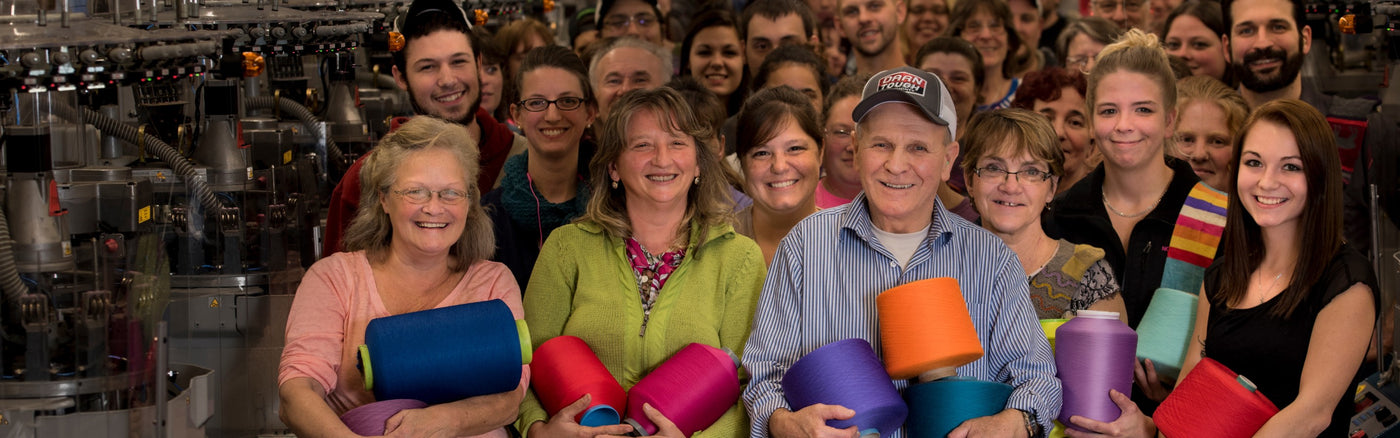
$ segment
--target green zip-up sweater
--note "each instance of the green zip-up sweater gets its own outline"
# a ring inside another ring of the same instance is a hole
[[[730,349],[739,356],[749,335],[752,317],[767,271],[761,251],[753,240],[737,234],[729,224],[711,228],[701,243],[699,230],[692,226],[686,257],[665,283],[654,303],[644,336],[640,336],[643,313],[636,278],[626,255],[625,239],[608,236],[600,225],[586,222],[562,226],[551,233],[542,248],[524,298],[524,309],[533,345],[537,346],[558,335],[576,336],[585,341],[626,390],[675,353],[692,342]],[[696,433],[695,437],[742,437],[748,434],[749,422],[741,400],[736,402],[713,426]],[[535,421],[546,421],[549,417],[532,391],[521,405],[518,427],[524,433]],[[747,383],[747,376],[740,369],[741,383]]]

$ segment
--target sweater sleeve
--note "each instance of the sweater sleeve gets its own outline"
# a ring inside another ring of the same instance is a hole
[[[316,381],[328,393],[334,392],[337,386],[346,322],[350,316],[347,306],[354,285],[345,262],[346,256],[324,258],[313,265],[301,281],[291,307],[285,331],[286,343],[280,360],[278,386],[294,378],[309,377]]]
[[[524,299],[525,319],[529,327],[532,345],[537,346],[561,334],[571,312],[573,292],[577,281],[578,269],[568,240],[577,234],[577,229],[572,226],[565,226],[551,233],[541,250],[540,256],[531,275],[531,279]],[[522,402],[517,427],[522,435],[526,435],[531,424],[538,421],[547,421],[549,416],[533,392],[529,391]]]
[[[742,358],[745,344],[748,340],[754,312],[762,289],[766,270],[761,250],[752,240],[736,234],[732,245],[737,249],[730,263],[736,268],[734,274],[727,277],[724,290],[726,303],[720,329],[720,339],[722,346],[734,352],[736,356]],[[750,424],[742,398],[707,429],[696,433],[695,437],[743,437],[749,435]],[[739,372],[741,387],[748,382],[747,373],[740,367]]]

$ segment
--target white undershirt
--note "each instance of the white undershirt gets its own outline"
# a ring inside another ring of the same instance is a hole
[[[921,230],[911,233],[890,233],[882,230],[877,227],[872,228],[879,242],[886,248],[899,264],[901,270],[905,269],[918,247],[924,240],[928,233],[931,226],[931,224]]]

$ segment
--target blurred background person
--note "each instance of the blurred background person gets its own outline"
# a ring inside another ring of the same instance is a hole
[[[1250,110],[1239,93],[1217,80],[1203,76],[1193,76],[1181,80],[1177,87],[1180,118],[1176,131],[1177,151],[1182,158],[1189,161],[1195,174],[1206,184],[1218,191],[1225,192],[1229,190],[1230,165],[1235,161],[1231,154],[1232,144]]]
[[[951,35],[959,37],[973,44],[981,55],[984,73],[980,104],[976,110],[980,111],[994,109],[1009,108],[1020,81],[1019,75],[1025,66],[1026,58],[1017,56],[1022,46],[1020,38],[1013,27],[1010,9],[1003,0],[964,0],[956,3],[951,19],[949,31]]]
[[[823,159],[823,176],[816,189],[815,200],[818,208],[830,208],[849,203],[862,189],[859,175],[854,162],[854,137],[855,123],[852,116],[855,107],[859,102],[863,88],[869,77],[854,75],[845,77],[832,86],[824,101],[825,107],[820,115],[823,119],[823,135],[822,139]]]
[[[947,0],[904,0],[908,2],[907,17],[903,25],[902,40],[906,45],[905,53],[912,56],[929,41],[943,34],[948,26],[951,10]],[[908,63],[915,66],[918,62],[918,58],[910,58]]]
[[[744,101],[748,85],[744,64],[744,45],[739,36],[736,19],[731,12],[722,9],[703,12],[692,21],[692,25],[682,41],[681,76],[693,77],[717,96],[725,105],[725,112],[729,115],[737,114]]]
[[[1028,73],[1019,89],[1013,107],[1034,111],[1046,117],[1054,128],[1059,141],[1059,147],[1063,155],[1063,173],[1058,174],[1057,193],[1062,193],[1081,180],[1101,162],[1102,158],[1093,141],[1089,128],[1088,111],[1084,96],[1087,85],[1084,75],[1057,67]]]
[[[1232,82],[1226,51],[1222,39],[1226,31],[1219,3],[1211,0],[1188,0],[1172,11],[1165,21],[1164,45],[1169,54],[1183,59],[1190,69],[1192,75],[1208,76],[1228,84]]]
[[[593,91],[597,97],[599,109],[598,118],[603,121],[610,112],[612,102],[626,92],[638,89],[651,89],[662,86],[671,79],[671,54],[659,46],[634,37],[620,37],[620,38],[598,41],[604,45],[595,53],[590,63],[589,76]]]
[[[1058,38],[1057,47],[1058,58],[1064,61],[1065,68],[1072,71],[1077,71],[1087,75],[1092,70],[1097,56],[1105,46],[1114,42],[1123,34],[1124,30],[1112,22],[1100,17],[1084,17],[1068,25]]]

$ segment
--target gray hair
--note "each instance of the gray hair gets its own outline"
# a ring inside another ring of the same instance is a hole
[[[431,149],[442,149],[451,151],[464,172],[463,176],[468,186],[468,199],[464,200],[468,207],[463,233],[448,252],[454,258],[449,267],[456,272],[464,271],[477,261],[489,259],[494,253],[495,244],[491,221],[480,204],[480,190],[477,184],[479,169],[478,162],[480,155],[477,143],[464,126],[433,117],[420,115],[415,117],[382,139],[373,151],[364,161],[359,174],[361,181],[360,205],[345,234],[344,243],[346,251],[364,251],[371,261],[378,262],[387,257],[393,235],[392,221],[379,205],[394,183],[397,169],[410,155]]]
[[[596,89],[601,73],[598,68],[601,59],[615,50],[623,48],[636,48],[641,49],[653,55],[660,61],[662,68],[662,76],[657,78],[657,83],[662,84],[669,82],[672,76],[672,56],[670,52],[657,45],[632,36],[625,36],[617,38],[595,52],[589,64],[589,81]]]

